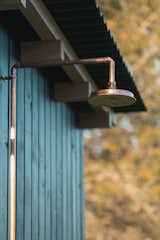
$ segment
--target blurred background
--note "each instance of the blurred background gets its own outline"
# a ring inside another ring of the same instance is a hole
[[[108,26],[113,34],[128,66],[143,97],[148,109],[148,113],[118,115],[117,126],[111,129],[87,131],[84,132],[85,156],[85,184],[86,206],[86,240],[160,240],[160,0],[97,0]]]

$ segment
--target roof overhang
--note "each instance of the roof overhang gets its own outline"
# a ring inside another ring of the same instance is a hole
[[[2,0],[0,3],[0,10],[20,10],[26,18],[27,20],[42,40],[54,39],[59,40],[60,40],[63,47],[64,54],[67,59],[78,59],[78,57],[70,44],[56,23],[54,19],[45,5],[41,0],[36,1],[34,0]],[[65,71],[72,81],[82,81],[86,82],[88,81],[92,83],[93,90],[96,90],[97,88],[92,78],[84,66],[80,66],[76,65],[68,67],[63,67]]]
[[[60,40],[63,48],[64,57],[70,60],[75,59],[79,59],[77,54],[68,40],[60,28],[53,16],[50,10],[46,4],[46,1],[38,0],[39,1],[31,0],[1,0],[0,5],[0,10],[4,11],[9,10],[18,10],[24,15],[27,20],[39,37],[40,39],[45,40],[51,39]],[[74,65],[69,67],[64,66],[63,69],[70,79],[74,82],[78,83],[88,82],[91,92],[97,90],[98,88],[97,84],[86,67],[81,65]],[[80,109],[81,102],[74,105],[79,109]],[[94,111],[89,106],[86,108],[89,112]],[[117,112],[123,112],[123,111],[119,111],[119,109],[115,109],[116,113]],[[127,109],[125,112],[131,111]],[[112,113],[108,109],[107,112]],[[103,108],[102,111],[106,112]],[[112,37],[110,41],[113,41]],[[85,105],[87,107],[87,101]],[[113,111],[112,114],[113,116]]]
[[[63,47],[63,51],[64,57],[70,60],[74,59],[78,59],[78,57],[70,44],[56,23],[54,19],[44,4],[41,0],[36,1],[34,0],[1,0],[0,5],[0,11],[18,10],[22,13],[38,35],[42,40],[46,40],[53,39],[61,41],[61,46]],[[85,86],[85,91],[91,91],[89,92],[95,91],[98,89],[95,83],[90,75],[84,66],[80,65],[72,65],[74,66],[65,67],[64,65],[63,69],[71,80],[75,83],[72,87],[74,91],[71,92],[75,92],[75,86],[77,91],[77,84],[79,83],[81,87],[82,84],[88,82],[87,89]],[[92,125],[93,128],[95,123],[97,128],[99,126],[102,127],[111,127],[112,123],[111,118],[112,120],[113,113],[109,108],[108,110],[101,108],[101,115],[99,115],[99,119],[95,121]],[[56,94],[56,98],[61,100],[63,98],[62,91],[63,84],[60,84],[61,91],[57,90]],[[79,125],[79,128],[85,128],[84,121],[83,122],[83,126]],[[78,113],[78,119],[82,119]],[[104,115],[107,118],[104,122]],[[87,128],[90,128],[88,124],[86,127]],[[65,88],[65,93],[68,89]],[[83,87],[82,89],[84,93],[84,91]],[[61,95],[58,93],[61,92]],[[56,87],[57,89],[57,84]]]
[[[146,108],[133,78],[133,77],[129,71],[113,37],[112,34],[108,28],[99,7],[96,4],[95,0],[81,0],[76,1],[72,0],[68,1],[64,0],[58,1],[43,0],[58,25],[61,29],[76,52],[79,58],[95,58],[104,57],[108,56],[114,59],[116,68],[116,76],[117,88],[121,89],[125,89],[133,92],[137,100],[136,103],[127,107],[123,107],[113,108],[114,111],[119,112],[135,112],[146,111]],[[91,65],[86,67],[88,71],[94,80],[98,88],[102,89],[106,87],[106,76],[107,72],[106,70],[106,66],[102,65],[92,66]]]

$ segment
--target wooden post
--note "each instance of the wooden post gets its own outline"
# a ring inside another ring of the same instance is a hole
[[[76,117],[76,126],[81,129],[85,129],[100,128],[111,128],[114,124],[113,117],[113,113],[110,111],[106,112],[102,110],[99,110],[99,111],[84,113],[78,113]]]
[[[90,96],[92,91],[92,87],[91,83],[87,82],[72,83],[62,82],[56,82],[54,85],[54,99],[58,101],[65,102],[73,102],[84,101],[88,101],[89,96]]]
[[[51,65],[52,63],[53,62],[57,60],[62,60],[63,56],[63,52],[61,44],[61,41],[52,39],[54,40],[43,40],[39,41],[25,42],[21,43],[21,57],[20,62],[22,67],[42,67]]]

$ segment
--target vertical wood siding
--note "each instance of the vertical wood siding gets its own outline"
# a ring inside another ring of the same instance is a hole
[[[84,213],[83,178],[82,136],[82,132],[74,127],[74,116],[70,109],[64,104],[54,102],[50,100],[48,82],[44,74],[36,69],[23,69],[18,70],[17,93],[17,240],[82,240],[84,239]],[[9,235],[8,233],[9,225],[9,197],[8,193],[9,151],[9,105],[10,93],[9,95],[10,84],[6,81],[0,83],[0,240],[7,240]],[[4,28],[0,25],[0,72],[6,75],[10,66],[16,61],[16,53],[13,42]]]

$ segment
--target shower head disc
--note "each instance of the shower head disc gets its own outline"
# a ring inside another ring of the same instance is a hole
[[[131,105],[135,103],[136,102],[136,98],[135,98],[133,93],[127,90],[117,89],[102,89],[102,90],[97,91],[95,95],[90,97],[88,101],[93,107],[97,107],[97,108],[102,106],[113,107],[122,107]]]

